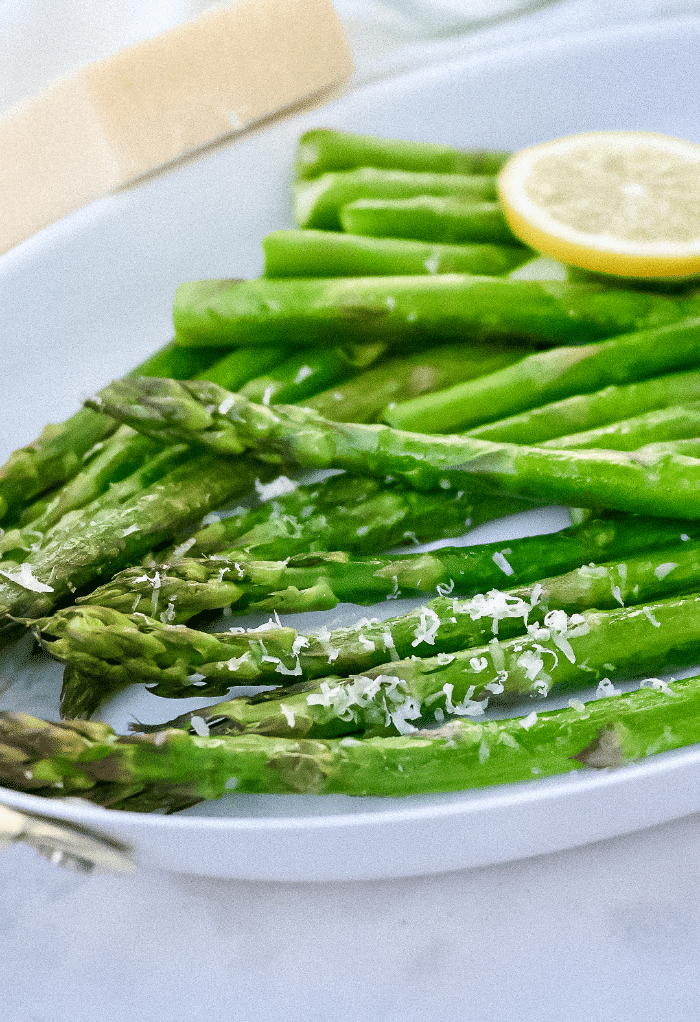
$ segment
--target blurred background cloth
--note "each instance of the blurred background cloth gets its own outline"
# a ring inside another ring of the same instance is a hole
[[[459,38],[462,48],[466,35],[475,50],[538,37],[654,17],[700,11],[700,0],[500,0],[333,0],[356,54],[356,81],[376,77],[426,61],[425,41],[433,41],[438,45]],[[0,0],[0,112],[64,73],[195,16],[214,4],[209,0],[70,0]]]

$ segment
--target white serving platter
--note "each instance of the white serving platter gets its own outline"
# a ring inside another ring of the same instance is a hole
[[[193,278],[258,275],[262,265],[260,241],[270,230],[291,225],[289,185],[297,138],[306,128],[325,126],[468,146],[514,149],[571,132],[599,129],[650,129],[700,142],[700,116],[689,92],[700,77],[700,17],[685,17],[538,42],[477,55],[459,55],[451,42],[448,60],[440,60],[440,47],[426,46],[425,64],[416,71],[355,89],[323,108],[284,121],[96,203],[48,229],[0,258],[0,307],[3,311],[3,401],[0,407],[0,460],[35,436],[46,422],[66,419],[86,395],[133,367],[170,338],[172,297],[179,282]],[[51,801],[0,789],[0,802],[70,822],[131,844],[142,866],[248,880],[319,881],[396,877],[463,869],[566,848],[640,829],[695,812],[700,806],[700,745],[613,771],[589,772],[472,792],[398,799],[231,795],[172,817],[106,811],[83,803]],[[24,642],[0,659],[0,705],[56,720],[61,670]],[[565,518],[554,512],[519,517],[471,534],[470,541],[562,527]],[[111,703],[103,718],[121,730],[136,716],[145,720],[143,695],[130,694]],[[166,719],[194,704],[149,697],[153,720]]]

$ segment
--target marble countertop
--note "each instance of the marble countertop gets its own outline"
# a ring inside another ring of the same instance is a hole
[[[122,1022],[126,1018],[159,1022],[196,1022],[214,1017],[252,1022],[434,1022],[510,1022],[689,1022],[696,1019],[700,985],[696,963],[700,950],[700,813],[642,832],[559,853],[469,871],[389,881],[325,884],[243,882],[138,870],[128,875],[62,870],[21,844],[5,848],[0,856],[0,972],[4,1017],[10,1022]],[[646,18],[700,12],[700,3],[642,0],[564,0],[532,8],[508,20],[444,34],[437,23],[397,14],[390,5],[336,0],[357,57],[356,83],[468,49],[476,50]],[[29,88],[14,75],[0,100]],[[0,18],[19,17],[22,4],[10,4]],[[140,5],[155,18],[156,3]],[[181,4],[185,17],[196,5]]]

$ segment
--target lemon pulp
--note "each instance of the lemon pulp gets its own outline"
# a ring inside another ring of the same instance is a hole
[[[506,217],[514,233],[533,249],[567,264],[604,273],[635,277],[682,277],[700,273],[700,145],[651,132],[601,131],[569,136],[521,150],[509,159],[498,175],[498,193]]]

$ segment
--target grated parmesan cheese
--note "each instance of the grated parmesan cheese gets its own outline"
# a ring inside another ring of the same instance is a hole
[[[596,692],[596,697],[604,697],[613,696],[619,694],[619,690],[615,688],[615,687],[610,679],[606,677],[602,679],[598,684]]]
[[[641,682],[640,688],[652,688],[666,695],[675,697],[678,694],[672,689],[671,689],[667,682],[661,679],[655,678],[649,678]]]
[[[308,647],[310,643],[309,638],[303,635],[297,635],[294,640],[292,646],[292,654],[297,657],[301,650]]]
[[[197,715],[195,715],[190,718],[190,723],[192,728],[199,737],[210,737],[210,729],[204,718]]]
[[[282,713],[285,717],[287,724],[290,728],[294,728],[295,724],[295,715],[293,710],[282,703],[280,703],[280,709]]]
[[[420,622],[414,632],[414,639],[411,646],[415,647],[423,642],[434,645],[437,632],[441,623],[440,618],[431,608],[425,606],[421,608],[420,617]]]
[[[236,402],[236,395],[232,393],[224,398],[218,407],[218,413],[222,416],[226,416]]]
[[[586,708],[585,703],[578,699],[572,698],[568,700],[568,706],[577,712],[582,714],[586,712]]]
[[[269,483],[264,485],[258,478],[255,482],[255,489],[261,501],[265,502],[295,491],[298,484],[284,475],[280,475]]]
[[[654,627],[660,627],[661,623],[655,618],[650,608],[645,605],[642,609],[645,615]]]
[[[382,633],[382,639],[386,650],[390,652],[391,660],[395,661],[400,659],[399,655],[396,649],[395,643],[391,632],[388,630]]]
[[[246,652],[239,657],[233,657],[223,664],[222,665],[222,669],[224,665],[229,671],[234,672],[238,670],[244,663],[248,662],[250,658],[250,652]]]
[[[510,548],[506,548],[503,552],[494,552],[492,559],[497,566],[508,576],[513,575],[514,571],[512,567],[504,555],[512,552]]]
[[[40,593],[43,592],[54,592],[53,587],[38,580],[33,574],[31,565],[27,562],[23,562],[16,571],[10,570],[0,570],[0,574],[7,578],[12,582],[27,590]]]

